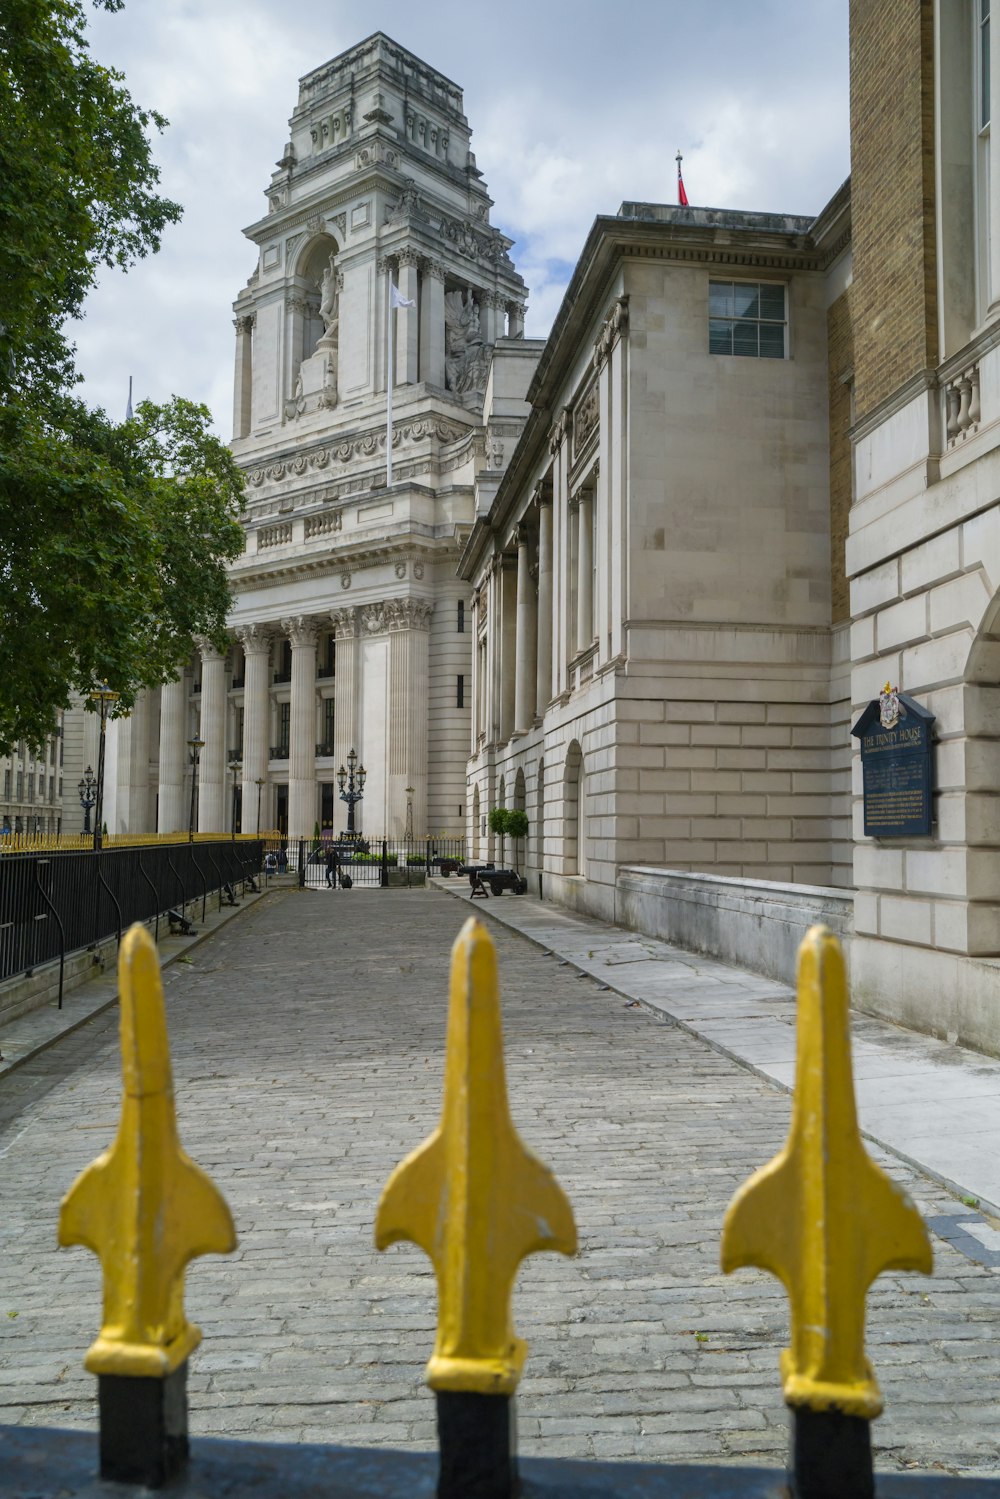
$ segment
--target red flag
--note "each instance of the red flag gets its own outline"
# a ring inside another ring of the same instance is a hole
[[[678,202],[680,206],[689,206],[688,200],[682,176],[682,154],[678,151],[676,156],[677,166]]]

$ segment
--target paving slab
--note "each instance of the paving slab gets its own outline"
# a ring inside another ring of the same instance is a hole
[[[199,1259],[187,1271],[187,1311],[205,1332],[190,1369],[192,1435],[429,1451],[435,1446],[433,1398],[423,1383],[437,1316],[434,1275],[422,1252],[404,1243],[379,1256],[371,1242],[378,1194],[394,1165],[432,1130],[439,1116],[450,946],[469,910],[438,891],[275,892],[166,970],[165,987],[181,1141],[230,1201],[240,1241],[234,1256]],[[774,1081],[693,1035],[690,1028],[553,958],[516,932],[491,923],[500,958],[510,1109],[523,1138],[551,1167],[573,1203],[581,1247],[575,1259],[540,1254],[521,1267],[514,1303],[515,1325],[530,1347],[519,1395],[520,1444],[525,1456],[780,1467],[788,1438],[777,1362],[788,1335],[786,1295],[774,1279],[748,1269],[726,1278],[719,1269],[719,1226],[733,1191],[780,1147],[788,1127],[789,1097]],[[100,1321],[100,1269],[90,1253],[56,1248],[58,1204],[77,1174],[115,1135],[121,1099],[116,1013],[110,1007],[0,1079],[0,1426],[95,1430],[94,1382],[81,1363]],[[935,1276],[881,1276],[868,1298],[868,1349],[888,1404],[873,1433],[879,1472],[996,1476],[1000,1363],[994,1330],[999,1285],[994,1225],[922,1173],[871,1147],[935,1226]]]
[[[549,905],[532,896],[506,896],[476,903],[485,915],[530,938],[560,961],[674,1022],[735,1060],[789,1091],[795,1083],[795,992],[788,986],[676,947],[663,941]],[[971,1199],[992,1215],[1000,1217],[1000,1060],[855,1012],[852,1045],[859,1123],[866,1137],[935,1178],[961,1198]],[[440,879],[437,886],[468,902],[467,892]]]

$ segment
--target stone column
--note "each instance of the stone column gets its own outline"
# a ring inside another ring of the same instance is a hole
[[[549,447],[552,458],[553,505],[552,533],[553,537],[553,602],[552,621],[553,643],[553,668],[551,698],[559,696],[568,686],[568,661],[572,653],[572,630],[569,605],[572,552],[572,517],[570,512],[568,490],[568,450],[570,417],[568,409],[563,408],[549,437]]]
[[[312,834],[317,815],[315,761],[316,729],[316,652],[318,632],[317,623],[307,616],[295,616],[281,621],[281,626],[290,639],[292,660],[291,675],[288,815],[288,831],[290,838],[307,837]]]
[[[484,343],[491,345],[495,343],[498,335],[498,325],[502,326],[504,304],[503,299],[490,290],[479,294],[479,299],[481,310],[481,328]]]
[[[428,679],[429,634],[433,603],[422,599],[404,598],[390,601],[387,606],[389,637],[389,693],[390,715],[387,731],[387,772],[386,803],[388,811],[388,833],[398,837],[404,834],[406,817],[406,786],[413,787],[412,810],[414,832],[419,836],[427,833],[427,710],[426,687]]]
[[[148,772],[150,745],[150,705],[148,692],[140,692],[129,716],[118,721],[118,752],[115,815],[116,826],[108,831],[135,834],[151,831],[148,824],[149,779]]]
[[[233,438],[240,438],[248,435],[251,427],[252,389],[252,336],[256,318],[255,313],[234,318],[236,334],[233,428]]]
[[[284,376],[282,384],[282,401],[292,398],[305,351],[305,341],[306,321],[309,310],[307,300],[300,292],[287,293],[284,304],[285,316],[285,337]]]
[[[160,690],[159,789],[157,828],[158,833],[182,832],[187,828],[188,819],[185,801],[186,743],[188,685],[183,673],[177,681],[163,685]]]
[[[989,243],[989,303],[987,318],[992,320],[1000,316],[1000,51],[993,36],[993,54],[990,60],[990,128],[989,151],[989,191],[988,195],[990,224],[990,231],[987,236]]]
[[[258,625],[241,627],[237,633],[242,644],[245,658],[242,808],[242,831],[258,833],[258,806],[263,822],[267,822],[264,788],[257,788],[257,779],[267,781],[269,756],[270,702],[270,655],[273,636],[271,631]]]
[[[500,578],[500,558],[495,555],[490,560],[486,574],[487,614],[485,664],[483,676],[483,720],[487,744],[495,744],[500,738],[500,629],[501,607]]]
[[[515,727],[516,646],[517,632],[517,611],[516,607],[517,577],[516,558],[505,556],[501,559],[500,580],[500,738],[503,743],[511,737]]]
[[[472,638],[470,684],[471,696],[470,733],[470,754],[475,756],[478,746],[478,736],[481,725],[480,683],[481,670],[479,654],[480,596],[479,590],[474,590],[472,597],[470,615],[470,625]]]
[[[398,289],[403,297],[413,301],[413,307],[400,307],[397,311],[395,354],[397,384],[416,384],[418,377],[418,319],[419,315],[418,294],[418,269],[419,259],[415,251],[404,249],[398,255]]]
[[[445,267],[437,261],[424,261],[420,313],[420,380],[444,389],[445,383],[445,316],[444,303]]]
[[[202,833],[220,833],[228,831],[229,822],[226,816],[226,698],[225,657],[209,641],[199,641],[202,669],[200,736],[204,742],[198,770],[198,831]]]
[[[357,748],[358,730],[357,713],[359,678],[358,666],[359,634],[356,613],[352,607],[331,611],[330,618],[335,627],[336,655],[334,737],[334,756],[336,769],[346,764],[350,749]],[[347,805],[339,800],[339,793],[335,791],[335,808],[334,827],[339,830],[346,829]]]
[[[525,733],[531,727],[534,717],[537,680],[536,653],[536,595],[530,572],[529,536],[527,528],[523,523],[518,529],[516,604],[515,703],[515,732]]]
[[[539,501],[539,561],[538,568],[536,692],[535,712],[537,717],[542,718],[553,695],[552,657],[552,588],[553,574],[552,551],[552,503],[542,496]]]
[[[516,302],[508,304],[507,310],[509,326],[508,336],[512,338],[522,338],[524,334],[524,328],[526,309],[524,305]]]
[[[592,497],[588,491],[580,494],[578,507],[576,651],[580,652],[589,648],[593,640],[593,520]]]

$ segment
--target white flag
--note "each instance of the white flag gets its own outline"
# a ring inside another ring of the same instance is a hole
[[[394,283],[390,279],[390,307],[393,309],[407,307],[413,307],[417,304],[414,299],[410,299],[403,297]]]

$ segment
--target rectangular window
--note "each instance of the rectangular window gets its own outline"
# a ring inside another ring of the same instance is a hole
[[[465,694],[465,677],[462,673],[457,676],[456,705],[459,708],[464,708],[465,704],[464,700]]]
[[[323,704],[323,736],[325,752],[333,755],[335,714],[335,698],[326,698]]]
[[[16,801],[23,801],[23,794],[24,774],[23,770],[18,770],[16,780]]]
[[[244,738],[245,709],[242,705],[237,708],[236,717],[236,753],[239,758],[242,758]]]
[[[283,756],[288,754],[290,739],[290,702],[283,702],[278,704],[278,747]]]
[[[459,600],[457,606],[457,633],[464,633],[465,629],[465,601]]]
[[[709,282],[709,353],[757,358],[785,358],[786,301],[784,284],[714,281]]]
[[[9,800],[11,793],[11,770],[9,767],[4,770],[4,798]]]

